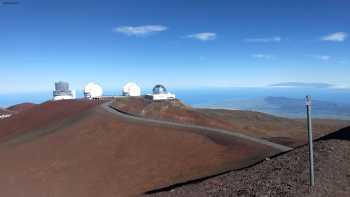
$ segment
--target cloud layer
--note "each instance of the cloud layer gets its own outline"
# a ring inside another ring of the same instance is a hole
[[[331,59],[331,56],[327,55],[322,55],[315,54],[311,55],[307,55],[309,56],[316,59],[320,60],[327,61]]]
[[[286,87],[303,88],[330,88],[334,86],[333,84],[325,83],[313,83],[297,82],[282,82],[280,83],[272,84],[269,86],[274,87]]]
[[[192,34],[185,37],[190,38],[196,39],[202,41],[206,41],[215,40],[217,38],[217,34],[216,33],[208,32],[204,32],[202,33]]]
[[[265,54],[253,54],[250,56],[256,59],[262,59],[269,60],[274,59],[274,56],[273,55]]]
[[[348,36],[347,33],[343,32],[337,32],[321,37],[321,40],[326,41],[338,42],[342,42],[345,41],[345,40],[347,37]]]
[[[160,25],[145,25],[143,26],[122,26],[114,28],[113,27],[113,32],[120,33],[130,36],[144,36],[159,32],[166,31],[168,28],[166,26]]]
[[[274,36],[274,37],[256,38],[248,38],[244,40],[245,42],[260,43],[268,43],[273,42],[277,43],[282,41],[282,38],[278,36]]]

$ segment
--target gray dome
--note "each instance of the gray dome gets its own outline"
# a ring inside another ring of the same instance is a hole
[[[159,85],[154,86],[153,90],[153,94],[162,94],[167,93],[167,89],[162,85],[158,84]]]

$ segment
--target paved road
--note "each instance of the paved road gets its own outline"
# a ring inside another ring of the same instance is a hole
[[[174,122],[159,120],[150,119],[141,117],[134,116],[129,114],[123,113],[112,107],[111,106],[112,101],[102,104],[102,108],[109,112],[121,117],[132,120],[142,122],[150,123],[154,123],[162,125],[173,126],[188,129],[196,129],[205,131],[210,132],[212,132],[224,134],[251,141],[261,144],[269,146],[284,152],[292,150],[293,148],[279,144],[268,141],[263,139],[257,138],[239,133],[231,131],[220,129],[188,124],[183,124]]]

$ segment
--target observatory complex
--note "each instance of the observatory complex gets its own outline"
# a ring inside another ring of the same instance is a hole
[[[159,85],[154,86],[153,90],[153,94],[149,94],[145,96],[148,98],[150,98],[155,101],[170,100],[174,100],[176,98],[175,94],[173,94],[167,91],[167,90],[163,85],[157,84]]]
[[[55,89],[53,92],[53,100],[61,100],[74,99],[76,98],[75,93],[75,91],[70,91],[68,82],[60,81],[55,83]],[[149,94],[145,95],[145,98],[150,99],[154,101],[171,100],[173,100],[176,98],[175,94],[168,92],[164,85],[158,84],[159,85],[155,85],[152,91],[152,94]],[[90,82],[86,85],[83,92],[86,99],[101,99],[103,96],[103,90],[101,86],[95,83]],[[123,96],[132,97],[136,97],[141,96],[141,88],[136,83],[132,82],[127,82],[129,83],[125,84],[122,90],[122,94]]]
[[[136,83],[131,82],[127,83],[123,88],[122,93],[123,96],[140,96],[141,94],[141,89]]]
[[[53,92],[53,100],[64,100],[75,99],[75,91],[73,91],[69,90],[69,84],[66,82],[60,81],[55,83],[55,90]]]
[[[98,84],[92,83],[90,83],[86,85],[84,89],[84,97],[88,99],[100,99],[102,97],[103,93],[103,89]]]

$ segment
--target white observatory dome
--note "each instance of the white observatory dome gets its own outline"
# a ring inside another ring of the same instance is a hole
[[[98,98],[102,97],[103,92],[102,88],[98,85],[94,83],[90,83],[86,85],[84,89],[84,94],[85,98],[92,99]]]
[[[139,86],[136,83],[130,82],[128,83],[123,87],[123,92],[122,90],[123,96],[140,96],[141,94],[141,90]]]

